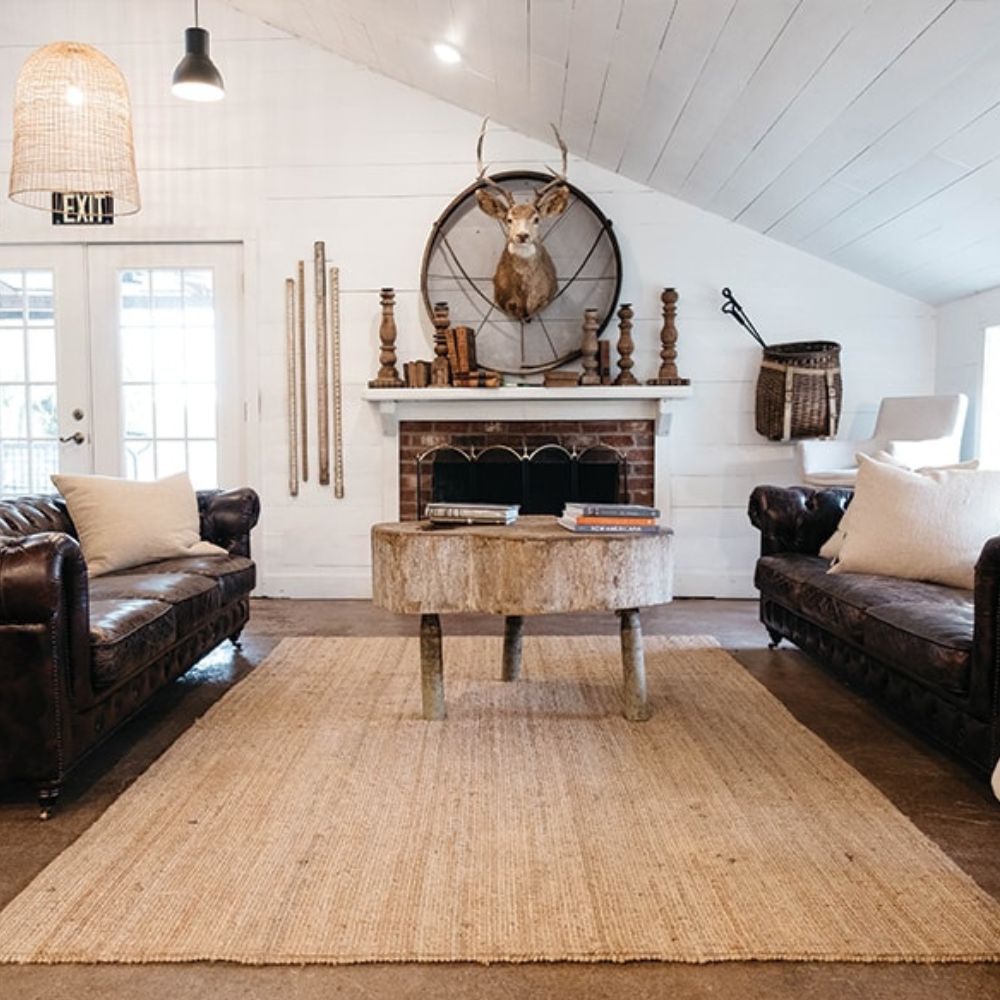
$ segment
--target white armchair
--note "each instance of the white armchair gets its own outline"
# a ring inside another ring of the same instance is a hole
[[[800,480],[804,484],[827,486],[850,486],[854,484],[857,472],[856,454],[860,452],[869,455],[883,450],[910,468],[958,463],[968,403],[965,394],[936,396],[884,398],[880,406],[873,435],[870,439],[856,441],[815,439],[797,442],[796,455]]]

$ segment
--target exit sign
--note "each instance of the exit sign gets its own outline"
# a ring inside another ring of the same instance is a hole
[[[114,221],[114,199],[111,192],[52,192],[52,224],[57,225],[111,225]]]

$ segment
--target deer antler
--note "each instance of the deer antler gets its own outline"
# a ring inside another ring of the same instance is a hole
[[[541,196],[554,187],[566,181],[567,171],[568,150],[565,142],[561,136],[555,124],[549,123],[554,133],[561,152],[562,168],[560,172],[553,171],[551,167],[547,167],[554,176],[552,180],[547,183],[536,192],[536,199]]]
[[[485,185],[502,197],[510,207],[514,204],[513,195],[486,174],[486,168],[483,162],[482,155],[483,145],[489,119],[487,115],[483,120],[478,139],[476,151],[477,171],[477,180]]]

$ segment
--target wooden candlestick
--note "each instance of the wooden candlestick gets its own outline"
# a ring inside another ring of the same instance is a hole
[[[661,295],[662,309],[664,321],[660,334],[661,346],[660,356],[661,360],[658,376],[646,382],[651,385],[690,385],[690,379],[678,377],[676,362],[676,344],[678,335],[675,322],[677,308],[676,306],[679,296],[675,288],[665,288]]]
[[[618,311],[619,327],[619,335],[617,343],[617,348],[619,356],[618,365],[620,372],[614,381],[614,385],[635,385],[640,384],[631,371],[634,364],[632,357],[634,349],[634,343],[631,333],[634,313],[629,303],[624,303]]]
[[[600,385],[600,380],[597,357],[598,349],[597,331],[598,327],[598,312],[596,308],[587,308],[585,312],[583,327],[583,339],[581,347],[583,372],[579,381],[579,385]]]
[[[434,345],[435,357],[431,365],[431,386],[447,387],[451,381],[451,370],[448,358],[447,337],[447,331],[450,324],[449,307],[447,302],[436,302],[433,307],[432,323],[435,329]]]
[[[389,287],[380,289],[380,301],[382,312],[379,331],[380,345],[379,359],[380,367],[376,378],[368,382],[369,388],[397,388],[405,386],[397,368],[396,346],[397,330],[393,312],[395,295],[394,289]]]

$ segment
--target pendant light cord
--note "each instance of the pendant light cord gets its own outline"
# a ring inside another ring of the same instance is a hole
[[[195,22],[195,27],[199,27],[199,9],[198,0],[194,0]]]

